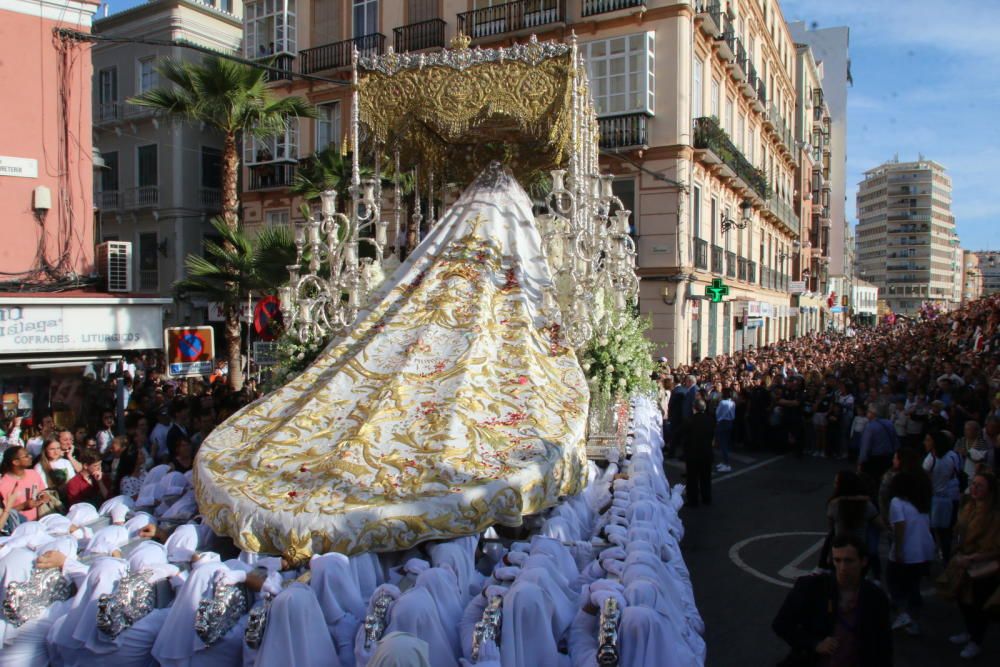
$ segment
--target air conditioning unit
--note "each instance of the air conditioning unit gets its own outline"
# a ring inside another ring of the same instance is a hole
[[[133,292],[132,265],[132,242],[109,241],[97,245],[97,269],[102,281],[102,285],[110,292]]]

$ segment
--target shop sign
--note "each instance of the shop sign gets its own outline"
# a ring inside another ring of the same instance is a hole
[[[791,294],[795,295],[802,294],[806,292],[806,283],[803,279],[799,281],[789,281],[789,290]]]
[[[748,301],[746,305],[746,313],[747,317],[761,317],[762,312],[761,307],[761,302],[755,301]]]
[[[264,367],[275,366],[278,362],[278,346],[277,342],[265,341],[256,341],[252,343],[253,351],[253,361],[259,366]]]
[[[764,302],[760,302],[760,315],[764,317],[774,317],[774,308],[772,304]]]
[[[158,348],[162,346],[162,307],[158,305],[32,305],[0,305],[0,354],[22,354],[26,353],[131,350]]]
[[[0,176],[9,176],[27,178],[38,178],[38,162],[36,159],[5,156],[0,156]]]

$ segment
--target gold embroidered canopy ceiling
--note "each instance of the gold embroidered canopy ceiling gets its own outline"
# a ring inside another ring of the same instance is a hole
[[[522,182],[531,182],[536,173],[566,166],[572,146],[574,112],[580,114],[590,102],[574,95],[575,88],[585,88],[585,77],[578,77],[570,45],[532,40],[528,44],[493,50],[460,48],[429,54],[390,54],[359,59],[358,97],[360,126],[366,143],[379,144],[399,153],[403,170],[415,167],[423,174],[433,173],[464,186],[494,159],[502,160]]]

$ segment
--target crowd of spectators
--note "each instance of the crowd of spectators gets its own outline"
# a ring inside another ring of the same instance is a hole
[[[996,478],[1000,454],[1000,297],[994,294],[949,313],[926,311],[921,318],[841,333],[826,332],[676,367],[660,365],[661,399],[668,454],[688,458],[690,482],[693,460],[703,461],[705,456],[684,450],[698,448],[699,411],[715,417],[714,444],[722,458],[715,471],[730,471],[728,451],[732,443],[750,450],[772,449],[802,458],[807,455],[843,460],[851,466],[837,475],[825,514],[830,528],[820,565],[832,569],[831,544],[845,534],[864,545],[868,578],[887,587],[895,614],[892,629],[920,635],[921,580],[933,573],[941,592],[958,603],[966,630],[950,637],[966,659],[979,656],[990,613],[1000,610],[1000,522]],[[887,564],[881,564],[880,549],[888,545]],[[688,503],[699,503],[689,492]]]
[[[231,392],[222,371],[205,378],[170,379],[166,375],[162,353],[151,352],[85,370],[82,407],[71,423],[57,424],[53,415],[37,412],[28,416],[9,416],[0,432],[0,499],[3,503],[0,530],[10,533],[20,520],[32,521],[52,513],[61,513],[83,501],[99,507],[107,499],[121,494],[136,499],[148,471],[161,463],[182,474],[191,470],[199,445],[215,426],[259,394],[252,383],[239,392]]]

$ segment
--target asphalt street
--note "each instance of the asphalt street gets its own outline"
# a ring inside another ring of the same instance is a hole
[[[815,458],[796,459],[772,454],[749,455],[739,452],[730,473],[715,475],[712,506],[681,510],[686,532],[681,546],[691,573],[696,600],[706,625],[707,667],[771,667],[787,654],[787,646],[771,631],[771,622],[795,579],[816,567],[825,527],[824,508],[831,491],[834,474],[846,463]],[[894,635],[895,663],[896,667],[926,667],[997,664],[1000,654],[1000,625],[990,625],[982,656],[969,662],[958,658],[958,649],[948,643],[948,636],[964,630],[956,606],[934,596],[929,579],[924,583],[925,601],[922,637],[910,637],[898,630]],[[681,481],[682,464],[668,460],[667,474],[672,484]]]

